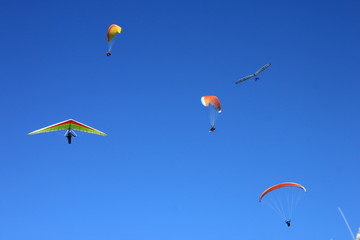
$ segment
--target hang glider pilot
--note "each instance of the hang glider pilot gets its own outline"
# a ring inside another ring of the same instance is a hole
[[[67,137],[69,145],[70,143],[71,145],[71,139],[72,137],[76,137],[77,136],[74,131],[73,131],[69,129],[65,134],[66,138]]]

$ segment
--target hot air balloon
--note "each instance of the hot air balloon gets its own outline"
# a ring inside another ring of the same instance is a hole
[[[211,127],[209,131],[211,132],[215,131],[215,122],[217,118],[219,113],[221,113],[221,105],[219,100],[218,97],[214,96],[203,96],[201,99],[201,101],[204,106],[209,108],[209,116]]]
[[[107,33],[108,49],[108,53],[107,51],[106,55],[109,56],[111,55],[111,51],[113,44],[113,40],[116,34],[121,33],[122,29],[121,27],[115,24],[112,24],[108,29]]]

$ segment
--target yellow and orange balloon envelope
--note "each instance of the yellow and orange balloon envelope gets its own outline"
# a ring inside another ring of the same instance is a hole
[[[121,27],[115,24],[113,24],[108,28],[107,35],[107,40],[108,42],[112,41],[116,34],[121,33],[122,29]]]

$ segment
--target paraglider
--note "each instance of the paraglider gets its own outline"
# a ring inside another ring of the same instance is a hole
[[[111,56],[111,49],[113,44],[113,40],[116,34],[121,33],[122,29],[121,27],[115,24],[112,24],[108,29],[107,34],[108,48],[108,52],[106,52],[107,57],[108,56]]]
[[[210,111],[209,115],[211,127],[209,131],[209,132],[213,132],[216,129],[214,125],[219,113],[221,113],[221,105],[219,99],[215,96],[203,96],[201,99],[202,104],[206,107],[209,107],[209,111]]]
[[[236,82],[235,83],[237,84],[247,80],[258,75],[259,74],[271,65],[270,63],[268,64],[267,64],[261,68],[255,73],[251,75],[245,77],[241,79]],[[257,78],[256,76],[255,81],[259,80],[258,76]]]
[[[48,132],[63,130],[67,130],[64,136],[68,139],[68,143],[71,144],[71,138],[77,136],[74,131],[75,130],[104,136],[108,135],[104,133],[91,127],[74,120],[70,119],[65,121],[61,122],[42,128],[29,133],[27,134],[30,135]]]
[[[287,226],[290,227],[291,223],[291,218],[293,214],[293,211],[296,206],[299,199],[300,195],[306,191],[305,187],[297,183],[285,182],[286,183],[281,183],[273,186],[267,189],[260,195],[259,202],[265,202],[279,214],[284,220]]]

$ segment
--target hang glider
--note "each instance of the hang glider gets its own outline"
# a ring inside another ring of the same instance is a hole
[[[258,71],[251,75],[245,77],[241,79],[236,82],[235,83],[237,84],[245,81],[258,75],[259,74],[271,65],[270,63],[268,64],[267,64],[258,70]],[[255,78],[255,80],[257,80],[260,78]]]
[[[55,131],[66,130],[68,131],[64,134],[68,138],[68,142],[70,145],[71,141],[71,137],[76,137],[76,135],[73,130],[80,131],[95,134],[104,136],[108,135],[98,130],[79,122],[72,119],[70,119],[65,121],[61,122],[42,128],[29,133],[28,134],[28,135],[32,135],[34,134],[50,132]]]

